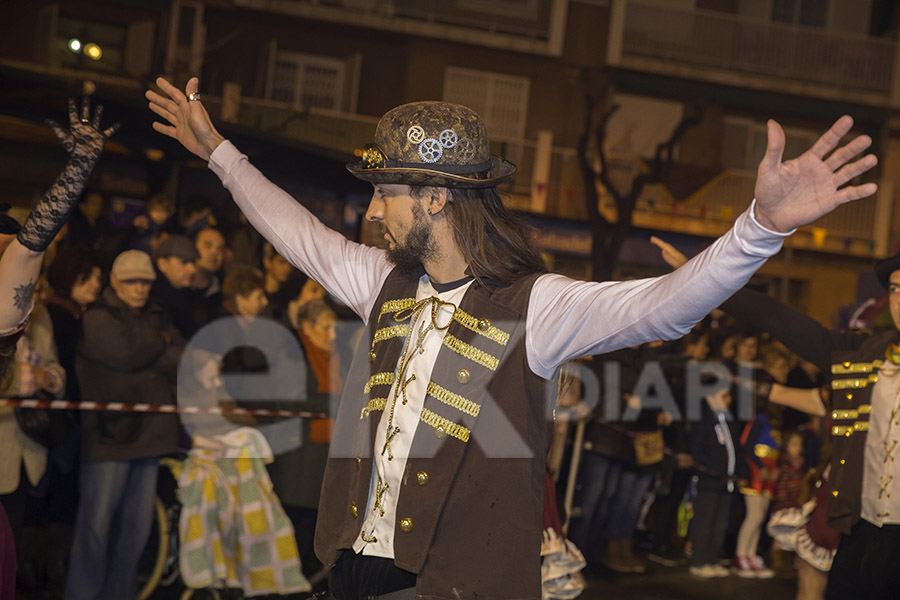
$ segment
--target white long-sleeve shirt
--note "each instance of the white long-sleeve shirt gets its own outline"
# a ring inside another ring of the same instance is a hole
[[[678,270],[660,277],[622,282],[583,282],[556,274],[544,274],[534,282],[525,325],[527,362],[534,373],[549,380],[562,363],[580,356],[599,354],[649,341],[677,339],[742,286],[767,258],[778,252],[786,235],[769,231],[754,219],[752,205],[728,232]],[[289,195],[267,179],[227,140],[214,151],[209,163],[253,226],[292,264],[312,277],[366,321],[391,267],[383,250],[354,243],[327,227]],[[375,442],[372,486],[360,536],[354,548],[357,552],[393,558],[392,542],[397,495],[407,455],[417,428],[427,382],[441,345],[443,333],[435,327],[422,339],[424,352],[408,368],[406,378],[412,373],[424,385],[407,387],[406,404],[397,404],[393,423],[388,423],[389,411],[385,409]],[[458,306],[465,287],[438,295],[424,275],[420,282],[417,299],[433,296]],[[401,429],[390,443],[390,461],[384,446],[388,425]],[[411,323],[409,345],[419,328]]]

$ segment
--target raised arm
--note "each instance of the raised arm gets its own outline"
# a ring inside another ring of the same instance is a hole
[[[764,294],[745,288],[738,291],[719,307],[739,321],[760,331],[768,333],[783,343],[796,354],[813,363],[824,372],[829,372],[832,352],[841,349],[852,349],[859,346],[866,337],[853,333],[844,333],[830,330],[824,327],[816,320]],[[671,245],[656,237],[651,237],[651,243],[660,248],[663,259],[671,266],[677,270],[689,260],[679,251]]]
[[[91,120],[89,100],[85,97],[79,117],[74,100],[69,100],[69,129],[64,129],[52,121],[47,122],[68,153],[68,160],[63,170],[52,185],[32,209],[17,236],[0,258],[0,334],[20,326],[31,310],[33,293],[40,271],[44,252],[68,217],[83,191],[87,181],[102,151],[106,139],[116,131],[118,124],[104,130],[100,129],[102,106],[97,107]]]
[[[811,148],[797,159],[781,162],[785,134],[777,123],[769,120],[767,152],[759,167],[754,201],[749,210],[739,217],[732,228],[709,248],[672,273],[658,278],[635,281],[602,283],[580,282],[556,275],[544,276],[536,283],[530,300],[526,341],[529,363],[534,373],[547,377],[563,362],[579,356],[604,352],[649,341],[674,339],[685,335],[692,326],[740,288],[767,258],[779,251],[783,239],[797,227],[812,222],[841,204],[873,194],[877,189],[874,183],[841,187],[853,178],[872,168],[877,162],[872,154],[851,162],[872,143],[868,136],[860,136],[838,149],[839,140],[851,129],[853,119],[844,115]]]
[[[191,78],[184,93],[160,77],[157,83],[166,96],[147,90],[150,109],[169,123],[153,123],[155,130],[181,142],[187,149],[210,163],[210,167],[219,177],[251,224],[271,243],[279,253],[299,269],[320,283],[332,294],[350,307],[365,321],[390,268],[383,251],[351,242],[339,233],[328,228],[297,201],[262,175],[236,148],[217,132],[199,98],[197,78]]]

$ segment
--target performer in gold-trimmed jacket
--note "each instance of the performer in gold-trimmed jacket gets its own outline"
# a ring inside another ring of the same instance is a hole
[[[504,207],[497,186],[514,175],[515,166],[491,153],[483,121],[467,107],[441,102],[418,102],[397,107],[383,116],[361,161],[347,166],[354,176],[372,183],[375,190],[365,218],[382,226],[388,251],[354,244],[322,224],[302,206],[259,173],[239,151],[216,131],[200,101],[197,79],[190,79],[184,93],[160,78],[160,92],[147,91],[151,109],[163,119],[154,129],[176,139],[209,163],[252,224],[290,261],[354,310],[369,327],[350,369],[339,409],[322,492],[316,538],[317,555],[332,566],[331,593],[339,600],[389,594],[394,598],[537,599],[541,597],[540,560],[544,467],[551,431],[552,408],[546,386],[564,361],[653,340],[678,338],[746,281],[796,226],[810,222],[843,202],[873,194],[876,186],[843,187],[850,179],[875,165],[874,156],[853,161],[871,142],[865,135],[832,153],[853,122],[844,116],[804,156],[783,164],[784,133],[774,121],[769,123],[769,148],[760,168],[755,201],[726,234],[684,268],[661,278],[623,282],[582,282],[546,272],[528,232]]]

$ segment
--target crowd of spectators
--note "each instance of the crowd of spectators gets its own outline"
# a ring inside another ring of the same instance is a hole
[[[195,196],[178,204],[164,193],[150,198],[128,228],[113,228],[102,195],[88,191],[48,251],[30,322],[17,350],[15,366],[0,383],[0,397],[62,399],[74,402],[115,402],[143,406],[176,405],[180,411],[199,397],[221,408],[273,408],[321,413],[323,418],[289,420],[291,444],[268,465],[271,484],[292,523],[306,576],[320,568],[311,549],[318,499],[331,433],[330,407],[343,386],[336,332],[340,310],[320,286],[288,264],[245,223],[225,230],[207,202]],[[247,416],[218,416],[219,431],[199,430],[174,412],[90,410],[44,411],[51,423],[28,427],[36,411],[0,409],[0,499],[13,526],[19,560],[19,589],[68,598],[136,598],[138,562],[149,539],[158,487],[175,485],[161,480],[160,458],[187,454],[198,436],[267,423]],[[278,338],[297,349],[290,355],[292,372],[300,372],[306,385],[288,398],[246,398],[246,390],[229,389],[228,376],[274,372],[271,349],[235,345],[235,337],[210,335],[209,331],[252,330],[255,323],[277,328]],[[207,390],[202,395],[178,394],[182,389]]]
[[[569,537],[583,552],[588,563],[587,575],[603,579],[616,573],[640,574],[648,570],[648,560],[670,568],[685,564],[699,581],[734,575],[743,578],[772,578],[777,570],[799,570],[803,598],[822,598],[829,563],[837,543],[810,554],[794,547],[810,521],[813,504],[806,505],[820,488],[829,455],[830,422],[826,412],[825,377],[812,365],[797,358],[780,343],[741,324],[739,316],[717,310],[680,341],[650,344],[592,358],[581,366],[600,386],[584,385],[582,414],[588,413],[578,454],[577,486],[570,517]],[[596,389],[593,399],[586,391]]]

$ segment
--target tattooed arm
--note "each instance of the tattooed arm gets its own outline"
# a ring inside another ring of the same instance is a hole
[[[83,191],[92,170],[102,151],[105,140],[114,133],[118,124],[101,131],[100,126],[102,106],[97,107],[91,121],[89,100],[84,99],[80,118],[73,99],[69,101],[69,127],[67,131],[52,121],[48,123],[68,153],[69,158],[61,174],[29,214],[16,239],[11,242],[0,260],[0,334],[19,326],[30,312],[35,285],[39,275],[44,251],[67,219],[78,198]]]

